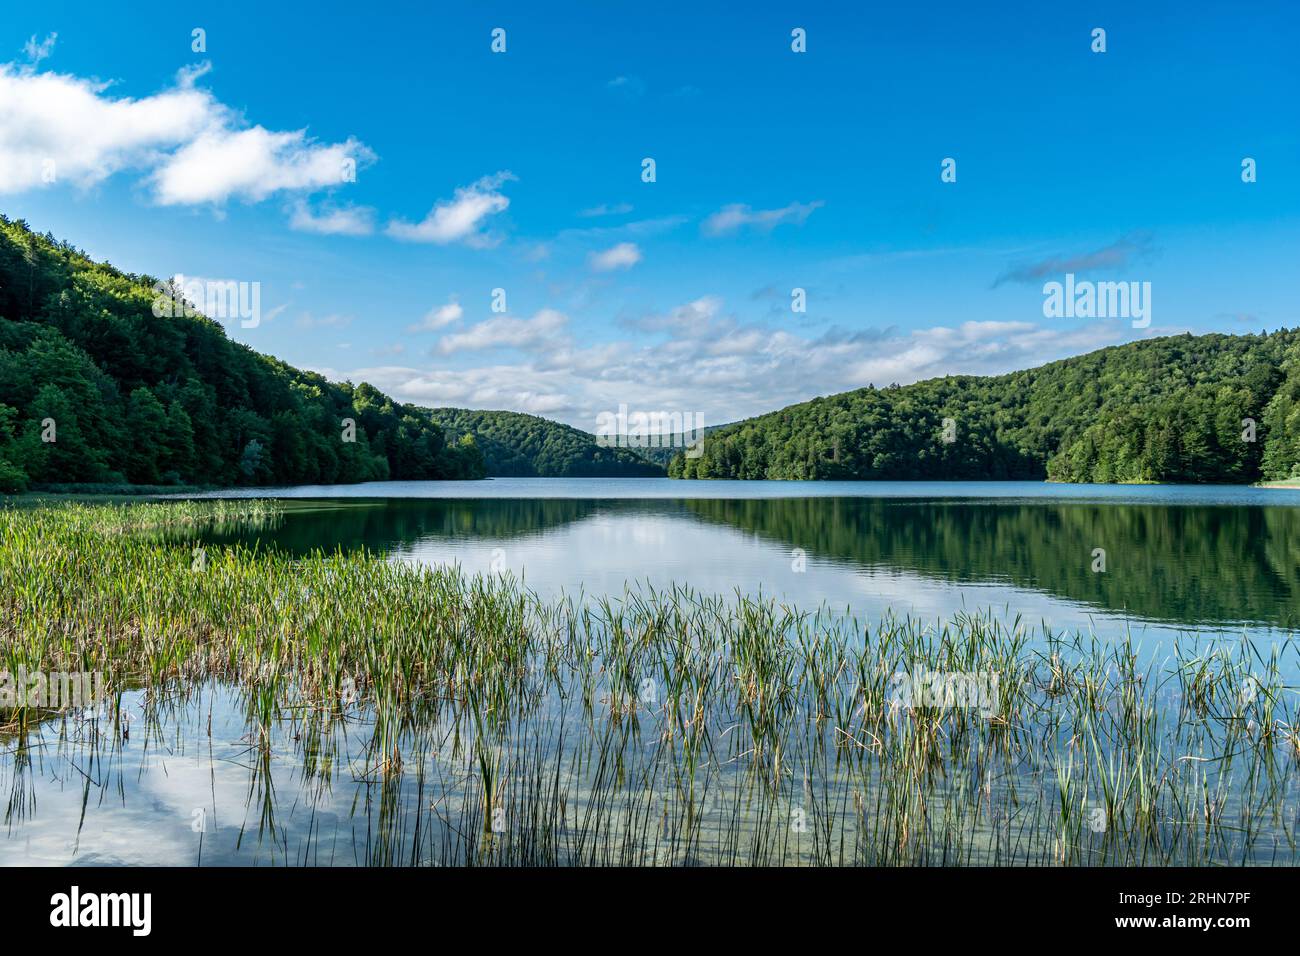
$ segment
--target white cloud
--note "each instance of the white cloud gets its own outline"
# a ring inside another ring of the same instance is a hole
[[[280,132],[246,124],[240,115],[194,84],[209,71],[207,65],[181,70],[171,88],[143,98],[113,97],[106,82],[0,64],[0,192],[17,193],[56,182],[91,188],[121,170],[143,171],[158,204],[220,204],[233,197],[256,201],[280,191],[307,192],[348,182],[358,166],[374,159],[372,152],[354,139],[334,144],[316,143],[303,130]],[[38,60],[48,54],[49,40],[27,51]]]
[[[479,230],[486,219],[507,209],[511,200],[500,191],[504,183],[518,179],[507,170],[482,178],[469,186],[456,189],[452,199],[439,201],[419,224],[396,219],[388,224],[387,233],[393,237],[411,241],[444,244],[461,241],[482,246],[492,241]]]
[[[358,236],[371,234],[374,230],[374,210],[368,207],[354,206],[335,207],[331,206],[315,211],[304,201],[300,201],[294,205],[289,227],[296,230],[326,235],[343,235]]]
[[[745,227],[750,227],[767,233],[778,225],[786,223],[801,225],[817,209],[825,204],[820,200],[805,204],[794,202],[785,207],[769,210],[755,210],[745,204],[733,204],[726,206],[706,219],[701,228],[705,235],[718,236],[733,233]]]
[[[0,192],[19,192],[46,184],[45,169],[52,168],[56,181],[91,187],[119,170],[154,162],[158,153],[195,135],[208,124],[216,105],[210,94],[183,83],[173,89],[144,99],[112,98],[103,95],[106,85],[55,73],[27,74],[0,64]]]
[[[590,254],[589,261],[592,269],[596,271],[610,271],[632,267],[641,261],[642,254],[639,248],[635,243],[623,242],[601,252]]]
[[[447,344],[442,353],[514,344],[527,352],[521,360],[466,368],[436,370],[394,366],[344,372],[352,381],[368,381],[400,399],[421,404],[524,411],[555,418],[588,430],[595,429],[595,415],[625,402],[632,408],[703,413],[706,425],[719,424],[770,411],[818,396],[873,385],[903,384],[950,374],[1000,374],[1124,341],[1131,333],[1122,322],[1103,322],[1066,328],[1023,322],[971,322],[915,330],[830,328],[819,333],[739,321],[716,296],[703,297],[635,323],[638,336],[578,346],[559,313],[546,320],[490,319]]]
[[[369,382],[389,394],[402,396],[402,401],[433,407],[450,406],[489,409],[506,409],[557,418],[567,417],[572,408],[572,397],[555,387],[562,384],[550,375],[537,373],[517,365],[494,365],[464,371],[428,370],[405,366],[377,366],[344,371],[328,368],[313,369],[331,380],[349,379],[355,382]]]
[[[354,177],[357,165],[374,157],[366,148],[352,138],[342,144],[318,145],[309,140],[305,131],[273,132],[259,126],[243,130],[217,129],[205,131],[171,155],[152,176],[157,200],[162,205],[220,203],[233,196],[257,202],[279,191],[311,191],[341,184]]]
[[[23,48],[25,54],[31,67],[35,68],[43,60],[51,56],[58,36],[57,32],[51,32],[41,41],[37,41],[36,35],[32,35]]]
[[[444,328],[460,320],[464,313],[463,307],[453,299],[443,305],[434,307],[424,316],[420,322],[407,327],[408,332],[436,331]]]
[[[671,215],[651,219],[639,220],[612,226],[595,226],[562,230],[555,239],[562,241],[576,240],[583,241],[597,240],[604,241],[621,238],[633,238],[644,239],[668,233],[688,221],[687,217],[682,215]]]
[[[566,315],[552,309],[542,309],[530,319],[521,319],[505,316],[489,319],[472,326],[464,332],[444,336],[438,343],[438,351],[444,355],[466,350],[483,350],[508,347],[522,349],[530,349],[553,343],[561,336],[568,322]]]

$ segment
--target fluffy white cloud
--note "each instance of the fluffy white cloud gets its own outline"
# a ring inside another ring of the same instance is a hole
[[[530,319],[520,319],[504,316],[489,319],[472,326],[464,332],[443,336],[436,349],[444,355],[462,351],[502,348],[533,349],[543,345],[552,344],[563,334],[568,322],[566,315],[552,309],[542,309]]]
[[[589,258],[589,262],[593,270],[603,272],[629,268],[640,262],[643,254],[635,243],[623,242],[601,252],[592,253]]]
[[[702,224],[701,228],[704,234],[712,236],[727,235],[748,226],[766,233],[779,225],[787,223],[801,225],[817,209],[825,204],[821,200],[805,204],[794,202],[785,207],[769,210],[755,210],[745,204],[730,204],[708,217]]]
[[[444,340],[440,354],[506,346],[521,348],[526,356],[510,363],[437,370],[396,365],[331,374],[369,382],[401,399],[421,404],[524,411],[555,418],[594,431],[598,414],[626,402],[632,409],[701,412],[710,426],[765,412],[817,396],[873,385],[903,384],[949,374],[999,374],[1124,341],[1132,333],[1120,322],[1103,322],[1066,328],[1023,322],[971,322],[906,331],[893,328],[854,330],[831,328],[816,334],[795,328],[743,322],[725,312],[721,298],[707,295],[666,312],[629,323],[636,334],[622,340],[583,345],[560,313],[544,312],[529,320],[495,318]]]
[[[442,305],[433,308],[422,318],[420,322],[407,327],[408,332],[438,331],[460,320],[464,313],[463,307],[454,299]]]
[[[395,220],[388,225],[387,232],[393,237],[411,241],[444,244],[460,241],[475,245],[489,244],[491,240],[480,231],[487,218],[508,209],[510,199],[500,191],[504,183],[518,179],[507,170],[482,178],[469,186],[456,189],[453,198],[437,202],[423,220],[417,223]]]
[[[355,140],[333,145],[316,145],[307,138],[305,131],[273,132],[259,126],[243,130],[215,129],[204,132],[172,154],[152,176],[158,202],[165,205],[220,203],[233,196],[257,202],[279,191],[312,191],[354,180],[358,162],[370,160],[373,155]]]
[[[58,73],[22,69],[0,64],[0,192],[18,192],[62,181],[89,188],[122,170],[145,171],[156,201],[163,205],[221,203],[234,197],[257,201],[279,191],[306,192],[351,181],[358,166],[373,160],[373,153],[354,139],[334,144],[316,143],[304,130],[277,132],[258,126],[246,127],[240,115],[194,84],[208,71],[205,66],[180,71],[172,88],[142,98],[114,97],[109,84]],[[34,42],[27,55],[38,63],[50,50]]]
[[[429,407],[452,406],[488,409],[506,409],[562,419],[572,417],[572,396],[556,388],[563,384],[555,375],[536,372],[526,367],[511,365],[486,366],[464,371],[434,370],[388,365],[346,370],[318,367],[313,370],[333,380],[347,378],[356,382],[366,381],[390,394],[402,396],[402,400]]]
[[[715,317],[720,314],[723,304],[722,299],[716,296],[704,296],[674,308],[665,314],[645,316],[628,323],[632,327],[646,331],[658,331],[674,333],[688,338],[692,336],[695,330],[709,325]]]
[[[374,210],[368,207],[347,206],[343,207],[327,207],[315,212],[306,202],[299,201],[294,207],[289,226],[296,230],[326,235],[344,235],[357,236],[371,234],[374,229]]]
[[[154,163],[159,152],[197,135],[210,121],[216,105],[210,94],[197,89],[183,76],[174,89],[144,99],[114,98],[104,95],[108,85],[54,73],[33,74],[0,64],[0,192],[20,192],[58,180],[91,187],[119,170]]]

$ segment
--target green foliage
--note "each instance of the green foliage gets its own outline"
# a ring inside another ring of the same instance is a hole
[[[17,415],[16,409],[0,403],[0,493],[10,494],[25,491],[28,484],[27,472],[20,466],[19,461],[23,460],[23,453],[15,441],[14,423]]]
[[[1247,482],[1300,475],[1300,329],[1261,335],[1182,335],[1136,342],[998,377],[952,376],[903,387],[867,388],[817,399],[718,429],[705,438],[702,456],[691,460],[680,454],[669,464],[669,477],[760,479],[1050,479],[1075,482]],[[1253,441],[1247,438],[1247,418],[1255,423]]]
[[[1268,436],[1263,455],[1263,476],[1270,481],[1291,478],[1300,478],[1300,345],[1292,345],[1284,362],[1285,377],[1265,409],[1263,424]]]
[[[468,445],[447,446],[442,430],[418,407],[396,403],[368,385],[335,384],[229,340],[221,326],[201,315],[159,318],[153,314],[154,279],[119,272],[50,237],[36,235],[22,222],[0,217],[0,410],[0,491],[20,490],[30,482],[224,485],[355,482],[382,479],[480,478],[485,474],[481,453]],[[343,438],[347,418],[357,423],[351,439]],[[45,423],[53,420],[53,441]]]
[[[602,447],[589,433],[535,416],[511,412],[444,408],[429,411],[433,420],[442,425],[453,440],[472,435],[476,440],[489,474],[500,476],[546,477],[663,477],[664,469],[626,448]]]

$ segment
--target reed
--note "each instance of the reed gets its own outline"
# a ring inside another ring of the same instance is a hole
[[[287,862],[337,862],[325,825],[352,828],[356,862],[379,865],[994,864],[1030,865],[1296,863],[1297,760],[1293,641],[1207,643],[1192,635],[1156,662],[1128,635],[1056,634],[984,611],[933,622],[891,617],[867,624],[826,608],[804,611],[761,596],[699,594],[687,587],[628,588],[620,596],[542,599],[509,576],[467,576],[457,568],[405,565],[365,552],[291,556],[247,546],[204,547],[203,534],[220,524],[276,522],[277,506],[262,501],[116,505],[0,509],[0,671],[100,671],[115,692],[144,702],[144,736],[202,737],[202,702],[228,694],[245,709],[250,757],[248,834]],[[79,736],[73,715],[19,705],[0,715],[10,747],[0,761],[10,792],[6,821],[31,811],[33,747],[90,748],[109,758],[122,747],[118,731]],[[285,819],[310,810],[303,846],[289,847]],[[276,766],[288,754],[300,767],[289,797]],[[995,679],[984,700],[968,700],[971,675]]]

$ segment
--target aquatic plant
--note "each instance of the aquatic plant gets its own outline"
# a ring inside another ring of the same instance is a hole
[[[543,600],[509,575],[467,576],[459,568],[407,565],[364,551],[291,556],[257,547],[204,545],[203,533],[221,522],[274,523],[278,506],[248,501],[0,509],[0,671],[98,671],[114,688],[104,716],[89,734],[74,714],[19,706],[2,715],[10,749],[0,760],[11,793],[5,817],[13,828],[32,809],[31,755],[47,747],[121,764],[122,699],[140,700],[143,745],[202,737],[202,704],[223,693],[241,701],[247,723],[249,816],[238,835],[282,862],[319,862],[325,839],[317,804],[340,792],[351,800],[331,813],[332,826],[351,829],[356,863],[496,865],[867,864],[871,865],[1296,863],[1297,760],[1293,641],[1267,647],[1190,637],[1155,660],[1128,635],[1058,634],[986,611],[930,622],[894,616],[868,624],[831,609],[799,610],[766,597],[630,586],[620,595]],[[311,812],[304,845],[290,847],[284,817]],[[285,757],[300,767],[286,797]]]

